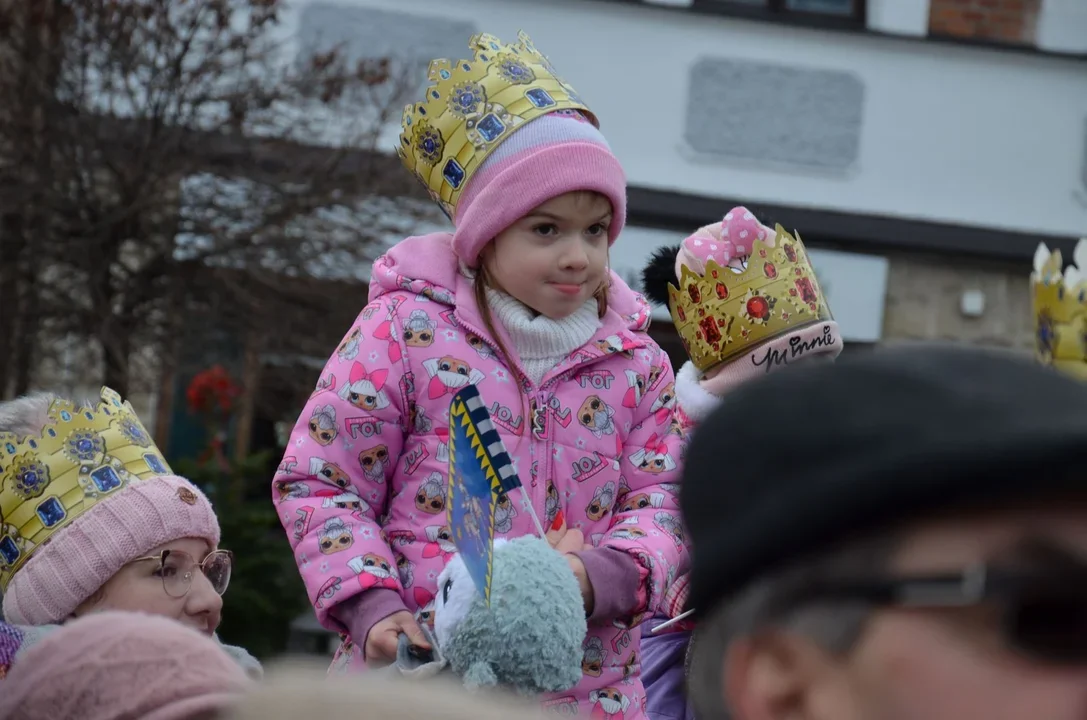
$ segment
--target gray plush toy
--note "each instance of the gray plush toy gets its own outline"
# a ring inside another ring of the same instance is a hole
[[[439,575],[434,618],[434,655],[426,658],[403,641],[397,665],[403,674],[426,677],[442,670],[451,670],[470,689],[501,686],[525,696],[567,690],[582,680],[582,646],[588,630],[580,589],[566,559],[544,539],[530,536],[511,540],[497,539],[494,544],[490,607],[484,601],[458,553]]]

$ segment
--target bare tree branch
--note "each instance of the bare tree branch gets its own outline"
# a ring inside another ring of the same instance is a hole
[[[325,306],[344,293],[340,283],[359,283],[377,250],[389,238],[437,217],[389,155],[377,151],[382,130],[397,118],[406,90],[416,88],[416,65],[385,58],[348,63],[336,47],[296,60],[286,57],[274,32],[284,4],[279,0],[35,0],[34,4],[0,0],[0,238],[16,262],[0,265],[0,301],[18,303],[16,313],[0,312],[0,332],[44,353],[49,353],[50,338],[82,337],[100,348],[102,380],[125,393],[131,381],[131,359],[142,345],[158,346],[195,318],[208,318],[245,336],[275,335],[284,328],[283,315]],[[14,391],[13,352],[0,348],[0,396]],[[316,291],[336,285],[322,301]]]

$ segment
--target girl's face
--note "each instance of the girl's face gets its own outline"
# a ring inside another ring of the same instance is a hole
[[[587,192],[571,192],[554,198],[541,205],[496,237],[494,243],[485,253],[483,261],[496,286],[537,312],[552,319],[561,319],[572,314],[588,301],[605,282],[608,256],[608,229],[612,219],[612,205],[603,195]]]
[[[222,600],[200,568],[194,568],[188,592],[181,597],[173,597],[164,589],[163,574],[172,570],[164,567],[158,559],[164,550],[180,553],[186,553],[199,563],[214,549],[205,540],[188,538],[164,544],[146,553],[145,557],[156,558],[136,560],[125,566],[106,582],[98,592],[74,611],[76,616],[107,610],[133,611],[169,617],[177,620],[183,624],[210,635],[218,626],[221,620]]]

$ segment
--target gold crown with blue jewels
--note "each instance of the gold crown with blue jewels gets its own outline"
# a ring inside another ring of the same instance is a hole
[[[56,400],[50,406],[46,424],[38,435],[23,437],[0,432],[0,593],[6,590],[13,576],[30,558],[34,551],[59,531],[100,502],[136,481],[173,473],[129,403],[109,388],[102,388],[99,404],[92,408],[77,407],[69,400]]]
[[[1045,244],[1039,244],[1034,257],[1034,270],[1031,277],[1032,302],[1035,321],[1035,346],[1037,359],[1077,378],[1087,379],[1087,238],[1082,238],[1073,251],[1073,264],[1064,269],[1060,250],[1050,251]]]
[[[497,37],[485,33],[474,35],[468,43],[475,59],[453,62],[444,58],[431,61],[427,77],[433,84],[427,88],[424,101],[405,107],[398,154],[404,164],[420,181],[450,219],[454,217],[458,199],[474,173],[493,150],[516,129],[537,117],[560,110],[579,111],[598,127],[598,121],[574,90],[557,75],[547,58],[537,51],[527,34],[521,31],[516,45],[503,44]]]

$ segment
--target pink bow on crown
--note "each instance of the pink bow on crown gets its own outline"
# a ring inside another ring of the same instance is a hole
[[[685,250],[704,264],[711,259],[723,268],[734,258],[747,256],[751,254],[755,240],[765,241],[768,236],[767,230],[748,209],[741,206],[735,208],[726,214],[719,227],[704,228],[684,240],[683,245]]]

